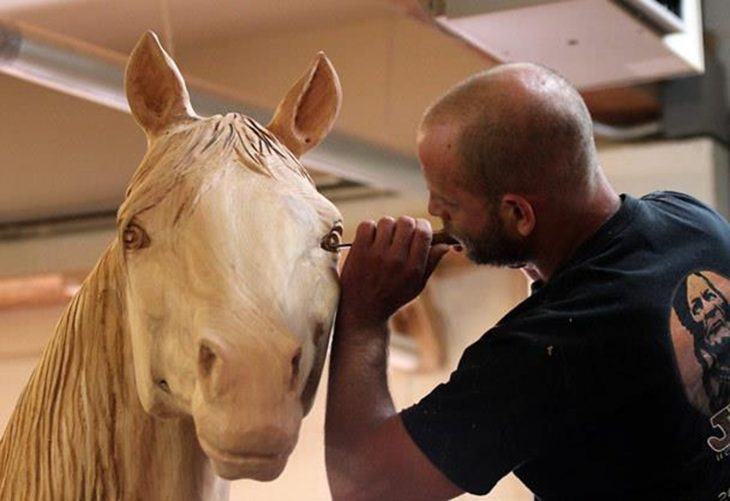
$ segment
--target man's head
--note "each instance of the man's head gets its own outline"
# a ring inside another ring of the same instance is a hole
[[[730,305],[727,299],[706,275],[700,272],[689,275],[686,282],[687,291],[686,296],[689,312],[695,323],[702,327],[701,331],[696,335],[701,336],[701,345],[710,352],[717,353],[721,351],[727,351],[730,347]]]
[[[418,134],[419,154],[430,193],[429,211],[443,220],[445,227],[464,243],[469,256],[475,262],[499,265],[519,265],[531,259],[531,241],[537,223],[536,207],[560,208],[578,204],[591,185],[597,168],[597,162],[590,116],[578,92],[563,79],[547,69],[531,64],[510,64],[500,66],[471,77],[450,90],[426,111]]]

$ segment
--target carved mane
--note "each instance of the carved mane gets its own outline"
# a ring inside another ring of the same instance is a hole
[[[101,499],[118,498],[122,474],[117,467],[117,443],[121,440],[119,410],[131,404],[139,405],[127,384],[130,365],[124,360],[130,355],[122,326],[121,290],[116,279],[115,253],[108,250],[65,311],[14,411],[0,445],[0,497],[5,498],[5,493],[12,492],[21,499],[48,499],[52,492],[65,492],[68,499],[82,499],[93,493]],[[53,459],[59,457],[69,458],[64,465]]]
[[[236,165],[266,176],[275,177],[279,169],[290,171],[306,179],[314,186],[312,179],[296,157],[265,129],[253,120],[237,113],[228,113],[193,123],[186,123],[173,130],[168,137],[157,139],[157,147],[149,149],[132,179],[127,190],[127,198],[119,210],[119,222],[129,221],[135,215],[155,206],[186,177],[193,176],[201,183],[190,183],[191,191],[185,194],[179,212],[175,216],[175,223],[186,212],[193,209],[202,194],[211,189],[222,176],[223,170],[234,165],[221,162],[222,158],[234,159]],[[219,175],[210,175],[211,169],[221,169]],[[203,158],[220,159],[214,162],[204,162]],[[150,175],[154,167],[156,172],[154,176]],[[180,143],[186,145],[185,149],[179,147]]]

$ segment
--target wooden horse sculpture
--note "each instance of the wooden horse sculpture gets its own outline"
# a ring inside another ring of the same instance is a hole
[[[229,478],[272,480],[280,474],[297,440],[301,420],[310,408],[321,373],[339,291],[335,256],[319,247],[322,238],[336,239],[341,232],[340,214],[316,189],[297,158],[329,133],[341,101],[338,77],[322,53],[281,102],[268,128],[236,112],[202,119],[193,112],[183,78],[152,32],[143,36],[130,57],[126,74],[126,91],[134,117],[146,133],[149,147],[129,186],[117,218],[118,234],[68,307],[18,403],[0,444],[0,500],[19,501],[140,500],[226,500]]]

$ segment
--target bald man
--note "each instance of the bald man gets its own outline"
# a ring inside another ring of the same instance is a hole
[[[534,281],[533,293],[467,349],[450,378],[413,406],[397,413],[387,388],[387,318],[421,291],[435,266],[449,249],[444,245],[430,246],[432,231],[427,221],[403,216],[361,223],[341,275],[342,292],[332,349],[325,435],[328,478],[334,500],[441,500],[467,492],[484,495],[508,472],[514,472],[540,500],[713,500],[730,489],[730,463],[706,444],[715,431],[709,417],[692,407],[678,374],[670,332],[670,312],[675,289],[695,269],[709,269],[730,277],[730,226],[720,215],[684,194],[657,192],[638,199],[616,193],[605,178],[596,155],[590,116],[579,94],[562,77],[535,65],[511,63],[480,73],[453,88],[428,109],[418,130],[418,151],[429,192],[429,213],[440,218],[474,263],[523,268]]]

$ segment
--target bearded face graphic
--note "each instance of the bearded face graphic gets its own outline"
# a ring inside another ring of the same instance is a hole
[[[674,316],[680,321],[672,325],[673,340],[677,351],[682,339],[689,335],[692,340],[695,363],[701,370],[692,371],[680,366],[686,389],[695,387],[689,379],[701,377],[705,410],[714,413],[730,404],[730,303],[727,298],[730,290],[728,279],[716,273],[708,271],[690,273],[679,286],[673,302]],[[678,361],[682,360],[678,353]]]

